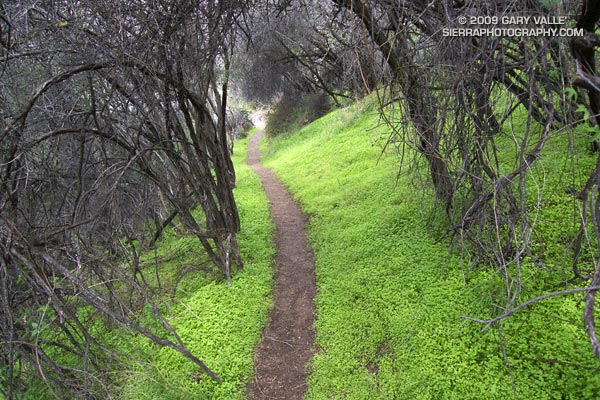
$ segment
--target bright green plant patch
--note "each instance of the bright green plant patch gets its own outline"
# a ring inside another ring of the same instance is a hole
[[[469,266],[456,255],[450,255],[448,242],[437,242],[438,237],[430,223],[433,201],[416,188],[411,171],[406,169],[397,181],[398,161],[394,154],[381,154],[379,142],[385,130],[371,128],[379,122],[377,112],[366,102],[334,112],[293,134],[274,138],[263,146],[266,162],[290,189],[311,218],[310,237],[315,253],[318,290],[315,352],[306,398],[311,400],[326,399],[568,399],[593,398],[600,390],[600,375],[581,323],[581,296],[558,297],[540,303],[481,333],[482,326],[461,317],[490,318],[500,314],[495,306],[503,296],[504,282],[492,268],[465,273]],[[547,272],[530,265],[522,265],[528,290],[517,299],[517,304],[545,290]],[[550,174],[552,162],[562,162],[555,152],[549,151],[549,156],[540,167]],[[566,253],[555,249],[551,260],[556,263],[558,255]],[[547,181],[553,184],[562,178],[552,177]],[[555,276],[548,280],[556,286]],[[544,241],[554,240],[550,234]]]
[[[237,186],[235,193],[241,220],[242,230],[238,237],[240,248],[246,266],[233,277],[230,288],[225,281],[208,279],[192,274],[181,284],[171,309],[170,320],[192,352],[205,362],[224,381],[219,386],[177,353],[167,348],[161,348],[140,338],[141,348],[138,344],[130,345],[132,351],[141,351],[142,361],[132,364],[120,399],[244,399],[246,381],[251,377],[253,369],[253,352],[267,319],[268,310],[271,303],[272,262],[274,255],[273,228],[269,215],[267,201],[258,178],[245,164],[247,139],[237,142],[234,160],[237,176]],[[171,248],[188,245],[186,238],[176,239],[174,235],[167,239],[173,241]],[[176,240],[186,241],[182,244]]]

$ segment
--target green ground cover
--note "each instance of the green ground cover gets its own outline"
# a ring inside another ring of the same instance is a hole
[[[415,186],[413,173],[406,168],[397,181],[398,160],[395,154],[380,154],[384,129],[372,129],[378,122],[377,110],[367,102],[333,112],[296,132],[275,137],[262,145],[265,163],[275,171],[310,216],[310,240],[315,252],[318,290],[315,354],[306,399],[573,399],[594,398],[600,391],[600,376],[581,322],[581,295],[555,298],[539,303],[481,334],[482,326],[464,319],[464,315],[484,319],[499,315],[495,303],[502,305],[504,283],[493,268],[475,270],[467,274],[468,262],[457,255],[449,255],[447,242],[437,242],[440,227],[431,225],[432,200]],[[538,189],[557,193],[543,207],[537,220],[544,232],[540,242],[552,248],[551,261],[556,264],[568,254],[563,233],[573,226],[573,200],[565,200],[563,189],[578,182],[574,176],[581,164],[590,163],[586,158],[570,162],[565,148],[571,139],[562,131],[547,146],[544,159],[531,173],[534,178],[544,176],[545,185],[538,185]],[[557,286],[565,274],[524,264],[521,272],[525,287],[517,303]],[[573,173],[569,175],[561,163],[571,163]],[[584,142],[574,144],[584,152]]]
[[[245,267],[233,277],[230,288],[224,281],[192,273],[182,281],[171,305],[170,320],[192,352],[205,362],[224,381],[220,385],[213,382],[193,365],[174,351],[151,344],[142,338],[135,345],[131,344],[131,338],[122,337],[119,346],[130,347],[130,352],[141,352],[143,361],[131,365],[131,370],[124,373],[128,378],[119,399],[244,399],[246,381],[253,375],[253,352],[263,329],[271,302],[272,262],[274,255],[273,228],[269,215],[267,201],[258,178],[245,164],[247,139],[236,143],[234,160],[238,182],[235,194],[240,214],[242,229],[238,239]],[[176,250],[190,246],[190,239],[169,232],[160,247]]]
[[[398,157],[391,151],[381,155],[381,144],[386,138],[386,128],[378,128],[378,112],[370,100],[333,112],[300,130],[270,139],[262,144],[265,163],[275,171],[310,215],[310,240],[315,252],[317,281],[317,340],[306,399],[594,399],[600,394],[600,376],[581,322],[581,295],[552,298],[527,309],[481,334],[482,326],[461,317],[466,316],[485,319],[497,316],[505,297],[505,282],[493,268],[468,270],[471,264],[458,254],[449,255],[447,241],[437,242],[443,225],[432,218],[432,199],[409,167],[398,177]],[[272,281],[273,235],[266,199],[258,179],[245,164],[247,139],[237,142],[234,159],[239,183],[235,193],[243,226],[239,241],[246,268],[234,276],[231,287],[213,276],[194,272],[185,275],[165,311],[192,351],[223,379],[221,386],[213,382],[177,353],[116,329],[107,333],[106,345],[141,358],[115,374],[122,383],[118,399],[244,399],[245,384],[252,374],[252,353],[267,319]],[[545,262],[544,269],[524,262],[520,272],[524,286],[517,304],[542,293],[567,288],[565,281],[570,278],[570,239],[577,229],[578,203],[568,193],[582,185],[595,156],[586,151],[586,135],[564,131],[554,132],[544,151],[545,156],[530,172],[528,202],[539,234],[534,243]],[[156,254],[146,254],[148,264],[158,254],[162,285],[166,294],[180,277],[181,267],[202,263],[201,250],[194,240],[168,229]],[[497,141],[503,170],[510,171],[515,160],[510,132],[522,131],[522,115],[506,125],[506,139]],[[33,385],[30,398],[40,398],[44,385]],[[581,268],[593,266],[591,259],[582,263]]]

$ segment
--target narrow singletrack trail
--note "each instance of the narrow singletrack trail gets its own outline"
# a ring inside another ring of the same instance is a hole
[[[263,333],[261,342],[256,349],[254,378],[247,386],[247,399],[301,399],[306,390],[307,364],[313,354],[315,310],[313,300],[316,293],[313,252],[308,244],[305,226],[307,220],[286,189],[272,171],[260,165],[259,143],[264,133],[260,130],[251,139],[249,143],[247,163],[260,178],[269,201],[272,220],[275,224],[276,262],[273,297],[274,304],[270,312],[268,323]]]

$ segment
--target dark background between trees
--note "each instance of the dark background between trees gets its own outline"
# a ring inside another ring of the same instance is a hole
[[[183,1],[87,1],[58,3],[51,1],[10,1],[0,4],[0,308],[1,365],[3,394],[10,400],[26,385],[28,372],[40,375],[56,397],[100,395],[119,356],[96,340],[78,311],[91,306],[109,325],[122,324],[158,343],[176,349],[218,381],[218,377],[189,350],[161,312],[155,284],[150,284],[139,267],[140,252],[158,245],[162,229],[174,222],[200,242],[208,264],[226,279],[242,265],[235,237],[240,228],[234,197],[235,175],[230,158],[232,125],[237,114],[227,111],[230,92],[256,103],[279,103],[280,111],[313,95],[316,118],[332,104],[337,106],[375,91],[380,100],[382,121],[390,130],[387,146],[397,146],[400,167],[426,165],[425,177],[437,199],[437,218],[444,220],[453,242],[468,249],[477,265],[495,266],[500,274],[508,274],[508,266],[536,256],[531,244],[536,232],[526,208],[527,173],[540,156],[552,130],[585,122],[597,127],[600,103],[594,53],[599,41],[595,33],[600,11],[591,1],[401,1],[391,0]],[[443,27],[456,27],[458,15],[567,15],[588,34],[583,38],[443,38],[440,33]],[[591,226],[600,239],[599,164],[582,188],[572,188],[583,209],[580,233],[573,238],[572,282],[593,288],[586,294],[585,323],[595,354],[600,357],[594,322],[595,292],[600,283],[600,268],[579,269],[584,232]],[[528,122],[515,147],[518,160],[514,171],[501,171],[495,147],[504,123],[519,105],[527,110]],[[143,325],[137,313],[146,303],[162,326],[157,330]],[[68,368],[52,356],[58,350],[82,359],[82,369]],[[522,287],[519,283],[508,288],[507,309],[513,307]],[[509,92],[514,100],[499,116],[499,91]],[[60,341],[37,334],[41,323],[51,325]],[[581,104],[589,109],[590,121],[581,121]],[[566,96],[572,86],[580,96]]]

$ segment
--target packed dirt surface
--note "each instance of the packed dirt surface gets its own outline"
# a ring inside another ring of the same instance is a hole
[[[247,384],[247,399],[301,399],[306,390],[307,364],[313,355],[315,309],[313,302],[316,291],[313,254],[307,240],[305,225],[307,220],[286,189],[272,171],[260,165],[259,142],[264,132],[260,131],[251,138],[248,149],[248,164],[260,178],[269,201],[271,215],[276,228],[275,238],[277,253],[273,297],[274,304],[271,310],[268,323],[263,333],[261,342],[256,350],[254,378]]]

